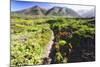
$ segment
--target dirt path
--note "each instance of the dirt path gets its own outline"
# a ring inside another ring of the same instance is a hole
[[[52,30],[51,38],[47,46],[46,45],[46,50],[44,54],[44,57],[48,58],[53,44],[54,42],[53,43],[54,38],[54,34]]]

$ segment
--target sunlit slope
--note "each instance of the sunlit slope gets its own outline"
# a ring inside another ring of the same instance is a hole
[[[43,22],[45,21],[42,19],[34,19],[32,20],[28,19],[28,20],[16,18],[11,18],[11,65],[28,65],[37,64],[41,64],[42,61],[40,60],[44,57],[42,57],[44,52],[45,46],[47,46],[49,41],[50,41],[51,35],[51,30],[49,24]]]

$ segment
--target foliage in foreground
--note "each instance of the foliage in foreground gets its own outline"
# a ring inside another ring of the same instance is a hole
[[[41,18],[38,22],[38,20],[31,20],[17,19],[18,18],[10,20],[12,21],[11,24],[11,42],[12,40],[11,45],[11,65],[29,65],[36,64],[40,64],[43,62],[41,61],[43,57],[44,50],[50,39],[51,35],[51,31],[49,25],[45,23],[46,24],[42,24],[41,22]]]
[[[52,57],[54,58],[50,57],[52,59],[53,63],[67,63],[69,59],[67,58],[70,56],[68,56],[75,47],[75,46],[80,45],[81,45],[81,40],[85,38],[87,38],[94,39],[95,33],[95,23],[91,23],[96,21],[93,20],[95,19],[84,19],[66,18],[57,17],[49,18],[41,18],[29,19],[25,19],[16,17],[12,17],[11,20],[11,52],[11,65],[29,65],[38,64],[42,64],[43,60],[43,55],[46,50],[45,49],[49,42],[51,37],[51,33],[53,30],[55,39],[54,41],[55,47],[54,45],[55,52],[53,52],[54,56]]]
[[[58,18],[55,20],[50,20],[47,22],[51,25],[51,29],[54,31],[55,35],[55,44],[54,42],[55,46],[53,47],[53,51],[51,52],[51,56],[50,56],[52,59],[51,63],[63,63],[72,62],[77,61],[75,62],[79,61],[81,62],[82,61],[89,61],[94,60],[95,49],[94,48],[95,42],[94,44],[95,38],[95,19],[91,18],[92,19],[79,19],[75,18],[77,19],[73,18],[75,19],[71,18]],[[77,52],[80,51],[87,51],[88,53],[86,54],[89,54],[84,57],[83,57],[82,56],[87,53],[79,53]],[[76,60],[72,61],[70,61],[74,59],[72,58],[77,58]],[[70,60],[69,58],[74,54],[74,55]],[[90,56],[91,57],[93,57],[89,59],[91,60],[88,60]],[[81,58],[80,60],[78,57],[81,57]],[[75,53],[76,55],[77,57],[75,57]],[[78,53],[78,56],[77,55],[76,53]],[[85,58],[86,56],[86,59],[83,58]],[[91,54],[92,52],[92,56]],[[56,23],[53,23],[54,22]]]

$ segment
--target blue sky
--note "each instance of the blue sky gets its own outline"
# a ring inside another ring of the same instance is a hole
[[[32,2],[21,1],[11,0],[11,11],[16,11],[24,9],[29,8],[33,6],[37,6],[36,5],[40,6],[44,8],[50,8],[52,6],[47,3],[44,3]]]
[[[40,2],[42,3],[38,2],[40,3],[36,2],[31,2],[23,1],[11,0],[11,11],[16,11],[28,8],[30,8],[30,7],[38,5],[39,6],[47,9],[50,8],[54,7],[54,6],[67,7],[72,9],[76,11],[85,10],[90,10],[96,8],[92,6],[84,6],[80,5],[82,6],[78,5],[74,5],[60,4],[56,4],[50,3],[46,3]]]

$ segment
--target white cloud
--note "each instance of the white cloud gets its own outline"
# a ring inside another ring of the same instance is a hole
[[[65,4],[53,4],[53,7],[54,6],[67,7],[72,9],[78,12],[78,11],[82,10],[86,10],[87,11],[92,9],[96,9],[94,8],[96,7],[92,6],[81,5],[77,5]],[[50,4],[51,5],[52,7],[52,4]]]

